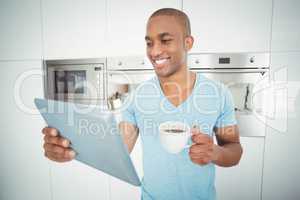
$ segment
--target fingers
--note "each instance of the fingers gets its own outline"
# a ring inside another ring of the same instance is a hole
[[[196,145],[192,145],[189,150],[190,153],[195,154],[199,154],[201,153],[213,151],[213,145],[209,144],[201,145],[194,144]]]
[[[45,156],[51,160],[59,162],[63,162],[72,160],[75,156],[76,154],[70,147],[69,149],[70,143],[70,141],[60,136],[59,135],[57,129],[53,128],[45,127],[42,131],[44,135],[44,143],[43,147],[45,151]]]
[[[198,134],[193,134],[192,137],[191,136],[193,142],[197,144],[213,144],[213,140],[211,136],[210,136],[206,134],[200,133]]]
[[[201,134],[203,134],[200,130],[199,128],[192,128],[191,131],[192,135]]]
[[[70,145],[70,141],[60,136],[53,136],[45,135],[44,138],[45,143],[53,144],[58,145],[64,147],[69,147]]]
[[[213,148],[214,148],[212,143],[207,143],[205,144],[195,144],[191,146],[189,152],[189,156],[192,162],[196,163],[197,164],[203,165],[207,164],[212,161],[213,157]]]
[[[43,145],[45,151],[48,152],[50,152],[60,154],[64,154],[64,153],[66,149],[67,148],[64,148],[60,146],[52,144],[46,143],[44,143],[44,147]]]
[[[191,161],[197,164],[203,165],[207,164],[212,161],[212,152],[208,151],[209,152],[202,151],[195,153],[197,152],[191,152],[190,150],[189,154]]]
[[[75,152],[70,148],[66,148],[53,144],[46,143],[44,144],[45,156],[52,160],[58,161],[71,160],[75,157]]]
[[[45,143],[47,143],[59,145],[65,147],[69,147],[70,143],[70,141],[67,141],[69,140],[62,138],[64,137],[59,136],[57,129],[48,127],[44,127],[42,131],[45,136],[44,135],[44,139]]]
[[[45,156],[49,159],[53,161],[59,162],[63,162],[70,161],[74,158],[66,157],[65,157],[60,154],[55,153],[51,152],[46,152],[45,150]]]
[[[53,153],[55,154],[59,157],[64,158],[62,157],[70,158],[74,158],[75,156],[75,152],[70,148],[65,148],[57,145],[46,143],[45,142],[44,147],[45,152],[49,153]]]
[[[191,157],[191,161],[195,163],[195,164],[204,165],[205,165],[211,162],[209,158],[207,157],[203,157],[199,158]]]
[[[46,127],[42,129],[42,133],[49,136],[57,136],[58,134],[58,133],[57,129],[49,127]]]

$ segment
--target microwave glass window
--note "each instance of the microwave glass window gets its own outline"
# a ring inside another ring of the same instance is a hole
[[[59,93],[80,94],[84,94],[85,92],[86,75],[86,71],[84,70],[77,70],[75,71],[55,71],[55,75],[54,73],[55,79],[55,93]]]

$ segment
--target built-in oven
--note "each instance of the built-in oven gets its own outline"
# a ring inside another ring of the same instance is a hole
[[[124,101],[129,94],[134,91],[137,86],[144,81],[151,78],[156,75],[155,74],[153,67],[147,58],[143,56],[135,56],[133,57],[111,57],[107,59],[107,78],[106,97],[108,105],[111,110],[115,110],[121,107]]]
[[[266,117],[269,111],[268,109],[269,99],[267,94],[264,90],[269,84],[269,53],[232,54],[226,53],[228,54],[190,54],[188,64],[191,70],[202,74],[210,79],[221,82],[227,86],[231,92],[235,106],[235,112],[241,135],[249,137],[253,136],[257,137],[261,137],[265,136],[266,126]]]
[[[46,97],[50,99],[80,103],[96,104],[100,101],[104,99],[104,81],[105,59],[77,59],[73,60],[49,60],[45,62],[46,70],[47,74],[46,85]]]
[[[188,58],[188,66],[192,71],[196,71],[213,80],[224,83],[230,90],[235,104],[235,111],[241,135],[245,137],[261,137],[265,136],[267,111],[269,98],[263,90],[268,83],[269,79],[269,54],[265,53],[257,53],[245,54],[235,53],[231,54],[227,53],[223,54],[217,54],[190,54]],[[127,96],[131,92],[142,82],[154,76],[155,73],[150,63],[145,64],[144,57],[138,58],[111,58],[107,68],[107,99],[109,107],[114,110],[122,106],[122,103]]]

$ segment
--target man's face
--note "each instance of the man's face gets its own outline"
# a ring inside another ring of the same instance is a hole
[[[147,44],[147,55],[154,67],[155,71],[157,75],[163,77],[167,77],[172,75],[176,72],[180,70],[181,67],[186,67],[186,62],[187,52],[192,46],[192,37],[186,37],[182,25],[177,21],[175,17],[171,16],[156,16],[149,19],[147,26],[147,31],[145,39]]]

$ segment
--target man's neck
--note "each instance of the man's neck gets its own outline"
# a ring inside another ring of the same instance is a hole
[[[183,69],[185,70],[181,70],[168,77],[159,77],[159,80],[162,88],[165,93],[180,91],[192,89],[194,85],[196,77],[196,75],[195,73],[190,71],[186,68]]]

